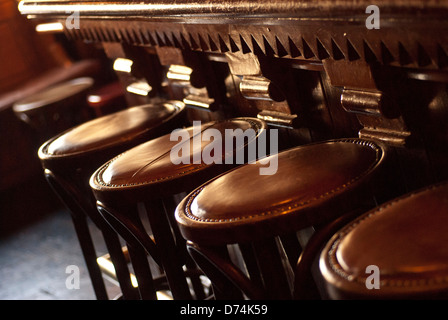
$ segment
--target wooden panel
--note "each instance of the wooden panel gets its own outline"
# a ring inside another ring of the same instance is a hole
[[[30,79],[47,70],[60,64],[65,58],[58,56],[61,52],[56,52],[58,45],[50,35],[45,35],[37,34],[32,23],[19,13],[16,0],[2,0],[0,4],[0,94],[14,89]]]
[[[0,75],[0,83],[7,87],[10,86],[5,82],[11,81],[11,79],[15,79],[22,76],[20,75],[23,73],[29,72],[26,62],[22,58],[23,53],[21,52],[17,43],[16,37],[7,22],[2,22],[0,25],[0,58],[2,59]]]

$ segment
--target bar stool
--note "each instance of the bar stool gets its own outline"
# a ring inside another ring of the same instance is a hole
[[[193,191],[176,208],[176,218],[182,235],[188,242],[188,250],[205,274],[212,280],[216,299],[289,299],[293,297],[294,268],[301,252],[301,247],[306,246],[307,238],[306,234],[312,232],[312,227],[316,228],[366,205],[371,206],[369,189],[385,158],[385,148],[375,142],[358,139],[342,139],[310,144],[289,149],[265,159],[278,157],[278,171],[271,175],[260,175],[258,170],[265,165],[260,160],[253,164],[243,165],[209,181]]]
[[[168,101],[164,103],[137,106],[89,121],[68,130],[50,139],[41,146],[38,153],[47,180],[54,190],[71,211],[73,222],[93,285],[95,293],[98,299],[107,299],[107,294],[100,269],[97,263],[97,257],[87,221],[91,219],[101,231],[110,254],[124,298],[135,298],[137,294],[130,281],[130,275],[118,236],[100,216],[96,208],[95,201],[89,185],[89,179],[91,175],[101,164],[120,153],[141,143],[164,134],[184,125],[185,106],[182,102],[174,101]]]
[[[173,196],[188,192],[209,179],[237,165],[238,151],[244,151],[257,142],[258,137],[266,133],[266,123],[255,118],[236,118],[227,120],[212,122],[183,129],[177,132],[176,136],[183,137],[180,143],[169,135],[154,139],[125,152],[107,162],[92,175],[90,184],[96,198],[98,210],[116,231],[126,240],[142,299],[156,299],[156,293],[159,289],[160,276],[152,273],[146,257],[148,254],[163,270],[162,277],[168,284],[173,299],[203,299],[206,295],[206,289],[202,284],[199,271],[186,251],[185,242],[179,234],[174,219],[175,202]],[[233,131],[238,142],[250,130],[254,133],[243,143],[232,144],[232,149],[227,149],[226,139],[213,141],[209,138],[203,138],[209,133],[214,132],[224,137],[228,129]],[[172,155],[177,146],[186,147],[182,162]],[[207,149],[214,161],[207,161],[204,156]],[[144,209],[138,211],[138,206]]]
[[[45,140],[72,127],[90,119],[86,99],[88,92],[94,84],[94,80],[89,77],[82,77],[63,82],[52,86],[16,102],[13,106],[13,110],[17,117],[33,128]]]
[[[446,244],[448,240],[448,182],[443,182],[405,195],[390,201],[362,215],[339,230],[326,245],[320,257],[320,270],[325,281],[328,294],[330,299],[448,299],[448,252]]]

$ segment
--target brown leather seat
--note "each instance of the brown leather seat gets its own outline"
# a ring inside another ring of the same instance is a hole
[[[189,146],[185,163],[174,163],[170,153],[179,141],[171,138],[170,134],[151,140],[125,152],[107,162],[92,175],[90,184],[98,203],[98,208],[103,216],[123,237],[129,243],[130,253],[135,253],[133,262],[143,299],[155,298],[151,284],[148,289],[140,285],[140,281],[147,283],[152,282],[150,270],[142,264],[146,261],[137,257],[142,252],[133,252],[142,248],[164,269],[174,299],[192,299],[182,267],[185,263],[189,267],[193,267],[183,245],[184,241],[178,234],[174,218],[175,204],[172,204],[172,196],[184,192],[188,192],[213,177],[236,165],[236,163],[219,165],[215,162],[207,163],[202,160],[195,162],[194,158],[202,153],[211,142],[199,140],[200,148],[195,149],[195,138],[199,135],[194,133],[194,126],[180,130],[189,137],[183,144]],[[258,137],[266,131],[266,124],[261,120],[250,118],[237,118],[203,124],[198,131],[202,133],[209,129],[217,130],[223,137],[227,129],[242,129],[236,134],[242,136],[247,129],[253,129],[255,134],[245,145],[256,143]],[[144,228],[143,223],[133,209],[139,203],[144,203],[153,234],[154,240],[149,237],[150,230]],[[201,298],[203,289],[199,287],[195,288],[196,298]],[[222,160],[233,156],[233,151],[229,154],[222,152]],[[224,148],[224,139],[218,148]],[[146,274],[138,270],[148,270]],[[235,144],[234,148],[244,147]]]
[[[164,103],[137,106],[92,120],[70,129],[44,143],[39,150],[39,156],[45,167],[56,165],[61,161],[63,167],[67,166],[67,161],[78,163],[83,160],[83,164],[95,169],[100,165],[121,152],[136,145],[169,132],[175,128],[182,125],[183,121],[181,117],[185,107],[181,102],[173,101]],[[93,161],[90,157],[95,157]]]
[[[448,250],[446,244],[448,240],[448,182],[425,188],[390,201],[364,214],[338,231],[327,244],[320,257],[320,269],[325,280],[330,299],[446,299],[448,295]]]
[[[101,273],[96,262],[97,258],[86,221],[87,215],[100,228],[103,233],[110,254],[114,263],[119,281],[125,298],[136,298],[136,292],[130,282],[129,274],[117,235],[98,213],[93,195],[89,185],[89,179],[92,173],[102,164],[118,154],[139,144],[166,133],[184,125],[184,114],[185,106],[182,102],[174,101],[168,101],[164,103],[137,106],[86,122],[68,130],[52,138],[42,145],[38,152],[47,180],[71,211],[73,220],[95,290],[96,294],[99,299],[107,298]]]
[[[190,243],[190,250],[204,270],[210,270],[209,277],[217,283],[224,284],[223,274],[250,298],[291,298],[290,283],[287,277],[288,272],[284,272],[282,259],[287,257],[293,269],[301,249],[286,250],[291,245],[297,245],[297,238],[289,235],[306,228],[323,224],[363,205],[361,194],[367,194],[367,183],[374,175],[384,160],[385,150],[376,143],[359,139],[344,139],[312,144],[293,148],[278,154],[278,171],[272,175],[259,175],[259,169],[265,165],[259,162],[242,166],[209,181],[189,194],[177,207],[176,216],[181,233]],[[218,252],[225,246],[230,244],[239,244],[251,280],[224,256]],[[282,258],[276,251],[277,243],[273,239],[278,236],[283,237],[282,243],[288,256]]]
[[[20,119],[25,122],[42,135],[46,139],[61,132],[90,118],[88,112],[86,99],[88,91],[94,84],[94,80],[89,77],[81,77],[56,84],[16,102],[13,106],[13,110]]]
[[[201,149],[194,150],[193,127],[182,129],[189,136],[190,152],[188,163],[173,164],[170,154],[173,147],[178,144],[178,140],[171,141],[170,134],[154,139],[127,151],[104,164],[92,177],[91,186],[98,200],[112,202],[116,199],[114,193],[127,194],[134,200],[147,197],[149,192],[152,196],[170,195],[189,190],[200,181],[204,181],[230,168],[224,164],[216,167],[215,163],[206,164],[202,161],[195,164],[193,158],[201,153],[211,141],[201,141]],[[218,130],[224,137],[226,130],[242,129],[241,136],[245,130],[252,129],[259,135],[267,129],[263,121],[251,118],[237,118],[228,120],[206,123],[201,125],[201,132],[210,129]],[[222,151],[223,159],[227,156]],[[234,160],[232,165],[236,164]]]

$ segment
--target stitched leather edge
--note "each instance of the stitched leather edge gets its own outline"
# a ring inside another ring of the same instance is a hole
[[[76,157],[81,157],[86,153],[95,152],[104,148],[104,145],[98,148],[93,150],[79,151],[71,153],[57,154],[49,154],[48,149],[51,144],[60,137],[64,135],[68,132],[74,128],[71,128],[66,131],[59,134],[47,141],[42,144],[38,151],[39,158],[52,160],[55,159],[60,159]],[[168,104],[174,107],[174,111],[164,119],[161,121],[167,122],[173,119],[186,109],[185,105],[180,101],[172,100],[168,100],[161,103],[162,104]],[[138,135],[141,135],[159,126],[159,123],[153,128],[147,128],[141,131]],[[134,106],[137,107],[145,107],[151,104],[145,104],[147,105]],[[114,143],[106,146],[109,147],[114,146]]]
[[[331,195],[341,190],[346,189],[355,182],[368,174],[379,162],[379,160],[383,154],[383,151],[381,147],[372,141],[357,139],[338,139],[336,140],[326,141],[326,143],[331,142],[338,142],[359,144],[361,145],[368,146],[375,150],[376,154],[376,159],[372,165],[360,175],[352,179],[338,187],[331,190],[317,197],[312,198],[306,201],[298,202],[280,207],[275,209],[262,212],[257,214],[241,217],[237,217],[229,219],[203,219],[194,215],[191,211],[190,206],[196,197],[206,185],[196,190],[189,196],[185,206],[185,214],[189,219],[200,222],[212,222],[212,223],[241,221],[264,216],[273,215],[280,212],[292,210],[330,196]],[[314,144],[320,144],[319,142]],[[382,155],[379,155],[380,151]]]
[[[98,183],[100,186],[110,188],[117,188],[136,187],[167,180],[184,175],[191,172],[198,171],[205,167],[210,166],[207,164],[200,164],[189,170],[183,171],[178,173],[174,175],[168,175],[158,179],[153,179],[142,182],[135,183],[115,184],[110,184],[105,182],[102,178],[103,174],[112,163],[122,156],[126,154],[125,152],[115,157],[105,164],[99,169],[95,175],[94,181]],[[251,119],[245,118],[233,118],[235,119],[230,119],[219,121],[219,123],[231,122],[235,120],[240,120],[246,121],[250,124],[252,128],[257,130],[257,137],[262,127],[260,124],[262,123],[259,119],[257,122]]]
[[[380,213],[385,209],[403,201],[426,192],[440,188],[444,186],[448,185],[448,181],[423,188],[397,198],[386,203],[378,207],[378,208],[355,220],[337,233],[337,239],[332,240],[330,248],[325,258],[328,259],[328,262],[331,269],[336,275],[350,282],[360,283],[364,287],[367,277],[356,276],[345,271],[339,263],[336,257],[336,253],[343,238],[357,226],[365,222]],[[421,278],[419,279],[380,279],[380,286],[393,287],[397,288],[400,287],[421,287],[444,283],[448,283],[448,275],[446,276],[438,277],[434,277],[426,279]]]

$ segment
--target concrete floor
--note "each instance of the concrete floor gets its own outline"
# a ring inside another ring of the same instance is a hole
[[[64,210],[60,210],[43,218],[37,222],[5,238],[0,241],[0,300],[96,300],[69,213]],[[69,289],[66,285],[67,278],[73,273],[66,273],[67,267],[73,265],[78,267],[80,276],[79,289]],[[119,293],[119,289],[110,283],[106,282],[109,294],[112,298]],[[92,227],[93,238],[100,238],[98,232]],[[97,248],[99,254],[105,254],[104,250],[100,244]]]

